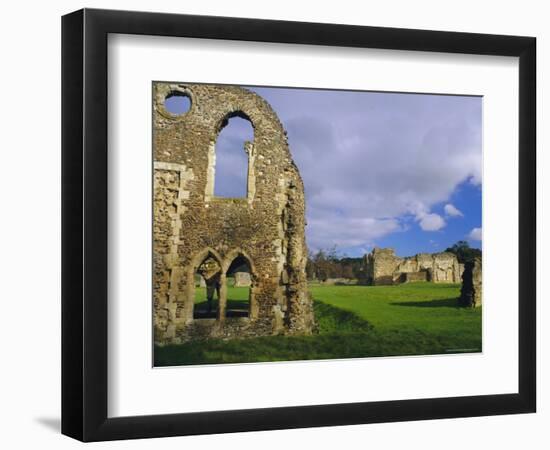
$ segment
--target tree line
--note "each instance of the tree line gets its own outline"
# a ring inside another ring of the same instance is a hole
[[[364,270],[364,257],[357,257],[339,256],[335,246],[329,249],[321,249],[314,253],[310,252],[308,256],[306,267],[306,275],[309,280],[318,280],[323,282],[330,278],[336,278],[355,279],[360,278]],[[479,249],[470,247],[467,241],[459,241],[452,246],[447,248],[444,252],[449,252],[455,254],[459,262],[463,264],[469,261],[473,261],[474,257],[481,257],[482,252]]]
[[[323,282],[330,278],[339,278],[354,279],[359,278],[364,266],[362,257],[358,257],[354,258],[345,256],[338,256],[336,247],[327,250],[321,249],[314,253],[309,254],[306,266],[306,273],[308,280],[316,279]]]
[[[448,248],[444,251],[448,252],[453,253],[457,256],[458,261],[463,264],[472,261],[477,257],[481,258],[482,254],[481,250],[476,248],[472,248],[467,241],[461,240],[456,243],[451,247]]]

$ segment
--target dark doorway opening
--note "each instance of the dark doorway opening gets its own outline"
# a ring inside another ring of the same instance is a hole
[[[221,278],[222,270],[220,265],[216,259],[209,254],[198,267],[195,274],[195,302],[193,312],[194,319],[217,318],[219,308],[221,284]]]
[[[250,313],[250,307],[253,283],[251,267],[249,262],[246,257],[239,255],[232,262],[227,272],[227,279],[228,289],[227,294],[226,317],[249,317]]]

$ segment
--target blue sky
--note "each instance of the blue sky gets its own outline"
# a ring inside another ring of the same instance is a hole
[[[267,100],[276,112],[288,133],[290,150],[304,180],[306,199],[306,238],[310,250],[335,247],[340,254],[360,257],[375,246],[395,248],[398,255],[406,256],[421,252],[441,251],[459,240],[468,240],[471,246],[481,247],[482,99],[478,97],[253,87],[249,88]],[[235,117],[222,132],[216,146],[216,195],[243,196],[246,191],[246,156],[243,150],[243,140],[253,140],[253,131],[246,121]]]

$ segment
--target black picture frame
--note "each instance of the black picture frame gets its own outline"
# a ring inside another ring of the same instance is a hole
[[[84,9],[62,17],[62,433],[83,441],[92,441],[342,425],[536,412],[536,71],[536,38],[527,37],[402,29],[235,18]],[[519,392],[508,394],[303,406],[109,418],[107,414],[108,385],[107,372],[107,266],[107,193],[107,38],[109,33],[248,41],[489,55],[519,56],[519,289],[518,295],[519,359]]]

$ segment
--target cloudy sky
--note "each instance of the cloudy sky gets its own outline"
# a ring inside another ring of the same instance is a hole
[[[305,183],[307,225],[306,232],[308,246],[312,251],[335,246],[340,254],[359,257],[376,246],[394,247],[399,255],[406,256],[421,252],[441,251],[459,240],[466,239],[472,246],[481,247],[481,172],[482,168],[481,119],[482,98],[474,97],[254,87],[250,88],[268,101],[277,113],[287,131],[291,152]],[[235,117],[222,132],[217,144],[216,195],[243,196],[246,192],[246,156],[242,150],[243,140],[253,140],[253,131],[248,122]]]

